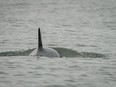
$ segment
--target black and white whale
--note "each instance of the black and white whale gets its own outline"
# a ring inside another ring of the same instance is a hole
[[[46,47],[43,46],[42,41],[40,28],[38,28],[38,48],[31,52],[30,55],[33,56],[39,56],[52,57],[60,57],[59,53],[54,49]]]

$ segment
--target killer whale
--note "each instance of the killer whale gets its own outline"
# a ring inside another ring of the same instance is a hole
[[[54,49],[46,47],[43,46],[42,41],[41,32],[39,27],[38,30],[38,48],[31,52],[30,55],[33,56],[39,56],[52,57],[60,57],[59,53]]]

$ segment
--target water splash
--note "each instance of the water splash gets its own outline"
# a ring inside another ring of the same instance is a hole
[[[60,55],[60,57],[67,57],[65,58],[72,57],[78,57],[91,58],[98,58],[105,57],[105,54],[103,54],[92,52],[78,52],[74,50],[65,48],[60,48],[56,47],[58,48],[52,48],[55,49]],[[26,50],[12,51],[1,52],[0,55],[1,56],[29,56],[30,53],[34,50],[36,49],[34,48]]]
[[[82,57],[87,58],[85,57],[94,58],[98,58],[105,57],[107,55],[98,53],[92,52],[78,52],[74,50],[65,48],[54,48],[61,56],[62,57]]]
[[[0,56],[28,56],[35,48],[31,49],[25,50],[14,51],[10,51],[2,52],[1,51]]]

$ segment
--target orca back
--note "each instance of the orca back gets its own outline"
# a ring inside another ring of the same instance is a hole
[[[55,50],[51,48],[43,47],[42,41],[40,28],[38,28],[38,49],[35,49],[30,55],[40,56],[53,57],[60,57],[59,53]]]

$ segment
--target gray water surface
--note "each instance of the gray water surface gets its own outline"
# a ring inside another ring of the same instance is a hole
[[[106,57],[94,58],[89,56],[85,57],[81,56],[73,58],[74,57],[52,58],[43,57],[25,56],[0,56],[0,87],[116,87],[116,29],[116,9],[115,0],[0,0],[0,52],[24,50],[38,47],[37,46],[37,28],[40,27],[42,32],[43,44],[48,47],[65,48],[69,49],[74,50],[80,53],[96,53],[108,55]]]

